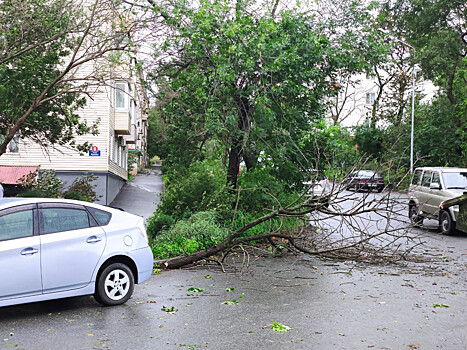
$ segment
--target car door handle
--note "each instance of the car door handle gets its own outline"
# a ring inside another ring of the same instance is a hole
[[[88,243],[96,243],[101,241],[102,239],[96,236],[91,236],[87,238],[86,241]]]
[[[34,248],[26,248],[21,251],[21,255],[31,255],[35,254],[39,252],[39,250]]]

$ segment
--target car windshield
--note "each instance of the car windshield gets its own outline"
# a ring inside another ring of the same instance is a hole
[[[443,173],[443,177],[445,185],[447,189],[467,189],[467,172],[453,172],[451,173]]]
[[[379,177],[378,174],[377,174],[372,171],[362,170],[364,171],[359,171],[357,175],[356,175],[357,177],[368,178],[375,177],[375,178]]]

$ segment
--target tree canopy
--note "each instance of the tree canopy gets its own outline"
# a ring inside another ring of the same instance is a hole
[[[278,170],[276,176],[296,180],[301,170],[313,168],[313,164],[300,148],[313,123],[323,118],[325,97],[336,93],[335,81],[339,74],[351,74],[366,70],[380,58],[384,48],[377,30],[373,26],[369,10],[347,1],[349,7],[342,19],[324,22],[316,15],[295,10],[285,10],[277,14],[255,9],[255,3],[250,1],[202,1],[199,7],[191,7],[186,3],[178,3],[173,8],[162,5],[155,8],[161,15],[164,25],[171,28],[174,35],[167,38],[158,50],[159,68],[154,74],[159,85],[159,114],[166,126],[166,144],[170,150],[166,155],[167,161],[186,165],[194,159],[203,159],[208,141],[214,140],[222,150],[227,170],[227,181],[235,187],[240,164],[243,160],[247,171],[266,163]]]
[[[2,33],[0,37],[0,126],[0,155],[5,153],[8,143],[17,135],[29,138],[42,145],[63,144],[73,145],[81,149],[86,149],[88,145],[74,145],[73,136],[96,132],[95,125],[87,125],[85,121],[79,119],[77,112],[85,103],[87,98],[96,87],[108,83],[109,75],[108,63],[98,61],[113,52],[123,50],[129,45],[124,39],[131,30],[131,26],[117,10],[113,1],[101,0],[79,2],[67,0],[22,0],[0,1],[0,26]],[[92,65],[94,69],[78,69],[85,64]]]

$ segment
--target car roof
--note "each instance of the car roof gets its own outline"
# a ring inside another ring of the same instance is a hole
[[[419,167],[414,170],[424,170],[439,171],[445,173],[456,172],[454,173],[461,172],[467,172],[467,168],[449,167]]]
[[[18,205],[28,204],[45,203],[64,203],[82,205],[99,209],[105,210],[111,212],[122,212],[118,209],[106,206],[93,203],[75,200],[70,199],[56,198],[45,198],[13,197],[11,198],[0,198],[0,209]]]

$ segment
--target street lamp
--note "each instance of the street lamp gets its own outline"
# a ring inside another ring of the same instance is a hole
[[[411,134],[410,155],[410,172],[413,173],[413,167],[414,147],[414,120],[415,100],[415,93],[416,73],[416,66],[414,62],[413,67],[413,74],[412,95],[412,100],[411,121]]]
[[[414,122],[415,100],[415,95],[416,73],[416,65],[417,64],[413,63],[412,72],[413,72],[412,93],[412,97],[411,120],[411,129],[410,152],[410,173],[413,173],[413,169],[414,147]],[[392,38],[392,40],[397,41],[397,42],[410,48],[415,52],[415,48],[411,45],[404,41],[397,38]],[[389,33],[382,29],[378,29],[384,34],[389,34]]]

